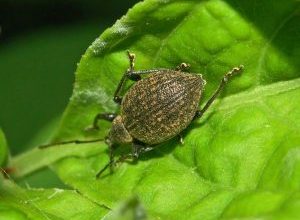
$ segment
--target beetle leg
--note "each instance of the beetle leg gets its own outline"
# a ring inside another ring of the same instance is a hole
[[[128,78],[133,81],[137,81],[141,80],[141,75],[143,74],[147,74],[157,72],[163,70],[168,70],[164,68],[152,69],[148,70],[144,70],[134,71],[134,67],[135,63],[134,64],[135,58],[135,54],[131,53],[128,51],[127,51],[130,63],[130,67],[127,71],[126,74],[127,78]]]
[[[133,143],[132,146],[132,154],[134,158],[135,159],[136,159],[142,154],[153,150],[154,148],[155,150],[155,144],[154,146],[146,145],[142,143]]]
[[[134,71],[135,59],[135,54],[128,51],[127,50],[127,54],[129,59],[129,67],[123,75],[120,81],[114,94],[114,98],[113,99],[117,104],[121,104],[122,100],[122,96],[120,96],[120,94],[125,83],[127,79],[129,79],[133,81],[138,81],[141,79],[141,75],[144,74],[148,74],[165,70],[169,70],[165,68],[152,69],[148,70],[146,70]]]
[[[182,63],[176,67],[175,70],[184,72],[185,71],[189,69],[190,68],[190,64],[184,63]]]
[[[146,74],[154,73],[157,72],[165,70],[169,70],[164,68],[160,68],[158,69],[144,70],[134,71],[130,69],[127,70],[124,74],[120,82],[119,83],[117,88],[114,94],[114,99],[113,99],[117,104],[121,104],[122,100],[122,98],[120,95],[120,93],[126,81],[126,79],[129,79],[133,81],[138,81],[141,79],[141,75]]]
[[[110,141],[108,142],[109,148],[109,156],[110,162],[109,160],[110,173],[114,172],[113,171],[114,159],[114,148],[111,142]]]
[[[169,70],[170,69],[163,68],[159,68],[157,69],[141,70],[137,71],[127,72],[127,77],[132,80],[135,81],[139,81],[141,79],[141,75],[145,74],[149,74],[161,71]]]
[[[114,164],[118,162],[119,161],[114,161],[114,146],[111,142],[107,136],[105,139],[105,143],[108,145],[109,149],[109,162],[96,174],[96,178],[99,178],[102,173],[109,167],[110,169],[110,173],[114,172],[113,171],[113,168]]]
[[[244,67],[245,66],[241,65],[238,67],[234,67],[232,70],[225,74],[219,85],[217,89],[212,96],[207,102],[204,107],[200,110],[197,111],[194,117],[194,119],[202,117],[202,116],[204,113],[210,106],[224,88],[227,83],[232,76],[234,76],[242,71]]]
[[[110,167],[110,172],[113,172],[113,166],[118,163],[121,163],[128,159],[133,158],[134,158],[133,154],[129,153],[131,154],[126,154],[121,156],[116,160],[115,160],[112,158],[113,156],[111,153],[110,156],[111,157],[109,162],[97,173],[96,178],[99,178],[105,170],[109,167]]]
[[[129,60],[129,67],[123,75],[120,81],[114,94],[114,98],[113,99],[117,104],[121,104],[122,100],[122,97],[120,95],[121,90],[122,90],[124,84],[125,84],[127,77],[128,79],[128,74],[129,74],[134,71],[134,67],[135,55],[134,53],[130,53],[128,50],[127,53]]]
[[[105,170],[106,170],[109,166],[112,173],[113,169],[113,166],[118,163],[122,163],[128,159],[135,160],[137,160],[140,155],[147,152],[152,150],[156,147],[152,147],[148,145],[139,144],[135,143],[132,144],[132,153],[122,155],[116,160],[113,159],[113,146],[108,143],[110,148],[110,161],[97,173],[96,178],[99,178]]]
[[[184,135],[180,134],[177,136],[179,137],[179,141],[181,145],[184,145],[184,141],[183,136]]]
[[[93,121],[93,124],[92,125],[87,127],[88,128],[85,128],[86,131],[93,130],[99,130],[98,121],[100,120],[104,120],[112,122],[115,118],[118,115],[115,113],[98,113],[95,117]]]
[[[121,104],[122,100],[122,96],[121,98],[120,93],[125,82],[127,78],[127,71],[126,71],[120,81],[114,94],[113,101],[118,104]]]

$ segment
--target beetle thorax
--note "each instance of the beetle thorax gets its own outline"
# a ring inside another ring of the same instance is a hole
[[[123,123],[122,117],[120,116],[118,116],[113,120],[111,129],[109,133],[109,138],[112,143],[130,143],[134,140],[133,139],[125,127]]]

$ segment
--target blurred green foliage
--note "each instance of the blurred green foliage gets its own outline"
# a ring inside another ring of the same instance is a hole
[[[0,38],[0,124],[6,135],[12,154],[16,154],[45,140],[31,141],[40,130],[53,120],[59,118],[67,104],[72,92],[72,86],[77,63],[87,47],[105,28],[126,12],[126,10],[137,1],[91,1],[87,2],[82,0],[70,1],[40,1],[32,0],[24,2],[18,1],[2,0],[0,4],[0,23],[2,32]]]
[[[8,149],[5,136],[1,128],[0,129],[0,167],[6,164],[8,156]]]
[[[85,50],[87,45],[104,29],[105,25],[100,26],[94,24],[85,23],[75,25],[56,28],[49,28],[37,31],[33,33],[18,37],[0,48],[0,65],[1,69],[0,92],[0,122],[6,134],[12,153],[15,154],[23,149],[32,137],[44,126],[52,119],[60,115],[65,107],[71,94],[76,64]]]
[[[74,80],[74,73],[81,56],[87,48],[102,31],[125,13],[127,9],[137,1],[91,1],[87,2],[82,0],[70,1],[42,1],[32,0],[24,2],[18,1],[2,0],[0,4],[1,33],[0,38],[0,125],[6,134],[11,153],[14,155],[50,140],[51,134],[58,124],[61,115],[67,104],[72,92],[72,87]],[[21,185],[29,185],[33,187],[66,187],[56,177],[51,170],[46,168],[34,173],[19,181]],[[1,156],[6,157],[2,151]]]

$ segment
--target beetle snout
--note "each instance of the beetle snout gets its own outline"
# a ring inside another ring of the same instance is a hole
[[[108,137],[111,142],[116,143],[131,143],[133,140],[131,136],[125,127],[123,123],[123,120],[121,116],[118,116],[113,120],[111,129],[109,133],[109,137]]]

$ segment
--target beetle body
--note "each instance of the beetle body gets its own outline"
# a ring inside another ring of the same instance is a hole
[[[146,78],[139,81],[132,86],[125,95],[121,104],[121,116],[123,120],[124,127],[133,138],[149,145],[157,144],[165,141],[177,135],[189,125],[195,116],[204,86],[205,82],[200,75],[171,70],[163,70],[151,74]]]
[[[98,120],[104,120],[112,122],[112,126],[105,140],[109,147],[110,153],[110,160],[108,164],[95,175],[98,177],[110,166],[112,172],[113,165],[129,158],[137,158],[140,154],[154,149],[156,145],[165,141],[181,133],[193,120],[202,116],[221,92],[231,77],[242,71],[244,66],[235,67],[224,75],[218,87],[206,103],[203,108],[199,109],[198,107],[204,87],[206,83],[201,74],[192,74],[183,71],[190,66],[185,63],[181,63],[175,70],[167,69],[157,69],[134,71],[134,65],[135,55],[127,51],[128,55],[130,66],[121,79],[114,94],[113,100],[122,107],[119,115],[115,113],[99,113],[94,117],[93,125],[88,127],[86,130],[90,130],[99,129]],[[113,151],[118,144],[127,144],[132,143],[132,152],[128,154],[122,155],[115,162]],[[88,143],[102,141],[104,139],[96,139],[94,140],[78,140],[68,141],[40,146],[42,148],[53,146],[60,144],[78,143]],[[127,78],[137,82],[126,92],[124,98],[120,95]],[[147,78],[142,79],[142,74],[149,74]]]
[[[205,104],[203,108],[199,109],[198,107],[204,87],[206,83],[201,74],[194,74],[183,71],[190,66],[185,63],[180,64],[175,70],[167,69],[157,69],[134,71],[134,64],[135,55],[128,52],[128,56],[130,63],[130,67],[124,74],[118,85],[114,95],[114,101],[120,105],[121,110],[119,115],[112,113],[100,113],[95,117],[92,129],[99,129],[97,122],[100,118],[112,122],[112,126],[105,142],[110,146],[110,161],[97,175],[98,178],[104,170],[109,166],[112,168],[114,161],[113,151],[118,144],[132,144],[132,153],[121,156],[116,162],[123,161],[127,158],[137,158],[140,154],[154,149],[156,145],[178,135],[196,118],[200,118],[218,96],[228,81],[230,77],[240,72],[244,66],[235,67],[230,71],[224,75],[218,87],[214,93]],[[124,86],[126,79],[137,81],[125,94],[123,98],[121,95],[121,91]],[[148,77],[142,79],[142,74],[148,74]]]

